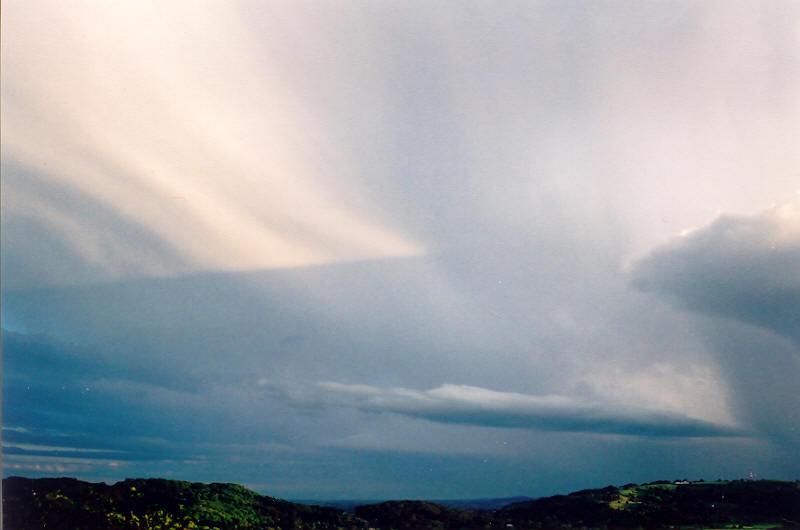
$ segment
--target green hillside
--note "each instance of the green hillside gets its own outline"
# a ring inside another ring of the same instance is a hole
[[[207,484],[159,479],[129,479],[112,485],[89,483],[68,478],[38,479],[11,477],[3,480],[3,504],[4,528],[11,530],[67,529],[72,530],[107,529],[306,529],[356,529],[367,528],[365,524],[351,515],[331,508],[315,507],[292,503],[260,495],[236,484]]]
[[[762,481],[727,481],[675,484],[663,481],[641,485],[631,484],[618,488],[611,486],[601,489],[580,491],[564,496],[556,496],[510,505],[496,512],[497,517],[515,521],[518,527],[543,527],[639,528],[683,527],[687,528],[800,527],[800,486],[797,482],[760,480]]]
[[[726,481],[679,484],[663,482],[588,490],[511,504],[497,510],[464,510],[424,501],[392,501],[355,507],[355,516],[337,509],[293,503],[261,495],[235,484],[205,484],[159,479],[130,479],[111,485],[90,483],[68,478],[33,479],[11,477],[3,480],[3,506],[4,528],[11,530],[67,529],[72,530],[116,529],[303,529],[460,530],[510,528],[518,529],[703,528],[800,528],[800,481]]]

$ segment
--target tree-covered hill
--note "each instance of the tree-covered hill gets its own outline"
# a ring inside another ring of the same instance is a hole
[[[663,481],[640,485],[611,486],[512,504],[497,510],[464,510],[424,501],[392,501],[355,507],[355,516],[337,509],[293,503],[261,495],[235,484],[205,484],[159,479],[130,479],[111,485],[89,483],[67,478],[33,479],[11,477],[3,480],[3,505],[4,527],[9,530],[69,529],[74,530],[115,529],[300,529],[461,530],[511,528],[517,529],[706,528],[800,528],[800,482],[778,481],[726,481],[677,484]]]
[[[11,530],[67,529],[72,530],[107,529],[270,529],[365,529],[367,523],[336,509],[302,505],[260,495],[236,484],[207,484],[159,479],[129,479],[110,486],[103,483],[90,483],[68,478],[29,479],[17,477],[3,479],[3,504],[4,528]]]
[[[700,482],[679,484],[662,481],[641,485],[631,484],[618,488],[611,486],[601,489],[579,491],[568,495],[561,495],[510,505],[496,512],[496,517],[515,521],[518,527],[652,528],[675,527],[700,528],[728,528],[762,526],[800,528],[800,483],[787,481],[739,481]]]
[[[356,507],[355,512],[357,516],[369,521],[371,526],[375,528],[401,530],[444,529],[450,530],[488,528],[493,528],[494,521],[489,512],[481,512],[452,508],[439,504],[423,501],[390,501],[377,504]]]

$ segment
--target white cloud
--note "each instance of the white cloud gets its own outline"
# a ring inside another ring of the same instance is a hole
[[[590,396],[608,402],[634,403],[643,408],[662,410],[722,424],[736,424],[735,415],[728,402],[730,391],[715,364],[699,356],[685,360],[682,356],[668,351],[663,354],[664,359],[640,368],[622,367],[614,364],[593,370],[580,378],[576,386]]]
[[[313,388],[296,388],[286,391],[279,385],[263,380],[260,385],[270,388],[274,396],[300,406],[321,406],[326,405],[353,408],[368,412],[393,413],[443,423],[461,424],[509,428],[526,428],[557,431],[582,431],[649,436],[730,436],[743,434],[736,426],[717,424],[669,411],[607,403],[596,403],[560,395],[532,395],[510,392],[502,392],[474,386],[445,384],[437,388],[423,391],[400,387],[384,388],[357,384],[353,385],[334,382],[320,382]]]

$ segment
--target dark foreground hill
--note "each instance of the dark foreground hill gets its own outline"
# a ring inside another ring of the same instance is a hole
[[[335,509],[297,504],[261,495],[236,484],[207,484],[159,479],[129,479],[110,486],[103,483],[90,483],[68,478],[30,479],[18,477],[10,477],[3,480],[3,506],[4,528],[8,530],[61,529],[67,530],[124,529],[268,529],[366,529],[367,524],[351,515]]]
[[[587,490],[510,505],[496,512],[497,517],[516,521],[519,526],[613,528],[662,528],[666,527],[709,528],[773,527],[800,528],[800,482],[762,480],[758,481],[728,481],[675,484],[663,481],[642,485],[631,484],[618,488],[611,486],[601,489]]]
[[[355,516],[336,509],[293,503],[260,495],[235,484],[205,484],[159,479],[130,479],[111,485],[89,483],[67,478],[51,479],[31,479],[11,477],[3,480],[3,506],[4,526],[7,530],[52,529],[88,530],[102,529],[335,529],[456,530],[460,529],[621,528],[800,528],[800,483],[780,481],[729,481],[676,484],[664,482],[589,490],[512,504],[497,510],[464,510],[424,501],[392,501],[355,507]]]

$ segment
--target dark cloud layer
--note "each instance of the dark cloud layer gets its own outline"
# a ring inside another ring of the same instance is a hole
[[[702,359],[697,340],[657,299],[629,291],[610,265],[591,250],[540,242],[495,253],[475,252],[406,260],[389,260],[289,270],[135,281],[104,285],[3,292],[4,317],[26,326],[3,332],[4,425],[28,431],[8,431],[9,448],[4,463],[44,475],[69,463],[84,477],[166,473],[197,480],[239,480],[272,492],[302,491],[305,496],[337,491],[331,470],[357,477],[353,491],[412,491],[411,482],[378,485],[380,475],[404,476],[397,466],[427,466],[441,473],[424,487],[447,489],[447,478],[459,476],[470,492],[489,491],[478,468],[485,458],[499,460],[493,491],[521,484],[512,464],[556,477],[556,467],[571,466],[562,483],[582,488],[586,459],[606,468],[594,474],[602,486],[617,471],[610,455],[623,450],[651,470],[640,481],[672,473],[687,475],[689,464],[709,475],[737,473],[741,454],[755,460],[761,469],[792,469],[778,452],[739,437],[728,421],[693,415],[691,407],[664,407],[664,393],[683,399],[667,382],[634,395],[637,373],[649,373],[653,358],[666,364],[682,359],[676,345],[687,348],[686,357]],[[779,389],[772,400],[730,401],[744,431],[763,433],[780,442],[774,426],[785,419],[762,413],[770,405],[787,414],[788,390],[766,375],[758,382]],[[593,380],[571,366],[589,362],[612,373],[612,391],[598,392]],[[263,378],[276,383],[290,396],[276,394],[257,382]],[[471,482],[456,472],[457,463],[475,471]],[[703,382],[691,380],[679,388],[694,393]],[[734,375],[735,396],[748,396]],[[624,483],[638,468],[630,467],[619,475]],[[640,407],[633,396],[653,397]],[[593,439],[580,448],[574,437]],[[81,454],[82,448],[113,452]],[[748,366],[744,353],[735,368]],[[756,335],[749,344],[765,345]]]
[[[233,397],[231,389],[201,387],[192,392],[133,382],[123,369],[107,380],[102,368],[86,362],[92,351],[43,336],[31,336],[3,331],[4,472],[32,476],[75,475],[94,480],[115,480],[120,476],[166,476],[191,480],[235,480],[283,497],[357,498],[367,492],[374,498],[398,496],[460,496],[466,487],[477,496],[522,491],[535,495],[574,489],[586,485],[649,479],[653,469],[668,476],[679,476],[687,465],[711,475],[722,462],[709,458],[704,444],[686,445],[685,436],[709,436],[723,461],[745,449],[763,460],[763,450],[742,438],[729,438],[730,431],[702,422],[692,422],[673,414],[644,416],[638,411],[629,413],[576,404],[568,398],[537,398],[460,386],[446,386],[426,392],[327,383],[313,386],[317,392],[293,393],[290,423],[280,420],[286,396],[274,403],[260,384]],[[377,438],[377,444],[367,443],[360,430],[372,426],[407,445],[405,450]],[[600,431],[645,435],[661,449],[636,442],[637,436],[603,438],[582,429],[595,426]],[[390,411],[403,420],[392,429],[375,414]],[[429,449],[421,452],[419,442],[401,441],[410,437],[426,440]],[[319,447],[320,430],[331,436]],[[315,429],[301,431],[303,421],[316,425]],[[360,408],[367,420],[346,411]],[[586,470],[586,458],[590,458],[598,469]],[[628,455],[623,463],[618,462],[619,450]],[[676,450],[682,458],[664,458]],[[536,429],[510,429],[497,427],[532,427]],[[305,402],[305,411],[295,408]]]
[[[769,329],[800,343],[800,200],[795,200],[755,216],[722,216],[709,226],[693,232],[656,251],[637,264],[634,273],[634,283],[642,289],[666,294],[688,309],[706,314],[732,318]]]
[[[639,287],[666,297],[684,309],[707,316],[694,321],[700,335],[716,353],[717,363],[732,389],[730,400],[744,421],[783,448],[800,449],[800,416],[797,405],[797,382],[800,378],[800,199],[796,199],[758,214],[749,216],[722,216],[708,226],[699,229],[655,251],[637,264],[633,270],[634,282]]]

